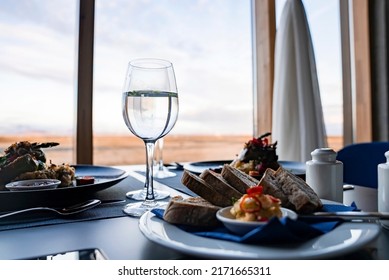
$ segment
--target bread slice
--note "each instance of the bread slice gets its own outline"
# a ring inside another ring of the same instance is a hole
[[[198,176],[186,170],[184,170],[181,180],[182,184],[187,187],[195,193],[209,202],[217,206],[224,207],[231,206],[232,202],[231,197],[228,197],[221,193],[217,191],[210,185]]]
[[[176,196],[171,198],[165,210],[163,218],[166,222],[174,224],[196,226],[216,226],[220,224],[216,217],[216,212],[221,208],[214,205],[210,203],[204,199],[200,197],[192,197],[184,199],[180,196]]]
[[[253,186],[257,186],[258,185],[260,181],[240,170],[228,164],[225,164],[222,169],[221,174],[224,179],[232,186],[241,193],[246,193],[247,189]]]
[[[302,214],[307,214],[312,213],[322,208],[322,203],[320,199],[310,186],[302,179],[280,167],[276,172],[268,167],[259,183],[264,189],[264,193],[272,195],[280,199],[282,207],[288,208]]]
[[[204,180],[206,182],[214,189],[218,192],[231,199],[229,200],[232,201],[237,200],[244,195],[232,186],[223,178],[221,174],[217,173],[216,172],[209,169],[205,169],[200,175],[200,178]]]

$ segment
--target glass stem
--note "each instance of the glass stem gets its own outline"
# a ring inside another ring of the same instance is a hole
[[[146,151],[146,179],[145,186],[147,190],[146,197],[146,201],[154,201],[155,197],[154,198],[153,183],[153,168],[154,150],[155,142],[151,141],[145,141]]]

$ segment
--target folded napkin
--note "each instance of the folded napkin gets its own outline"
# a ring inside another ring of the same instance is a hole
[[[194,234],[200,236],[243,243],[269,244],[274,243],[294,243],[303,242],[329,232],[334,229],[344,221],[340,219],[327,219],[316,218],[312,220],[304,220],[300,219],[294,220],[287,217],[281,219],[275,218],[271,219],[267,224],[256,228],[242,236],[233,233],[223,226],[208,228],[203,228],[187,226],[178,226],[183,230]],[[358,211],[358,209],[354,203],[350,206],[327,204],[323,205],[322,211],[330,212],[339,211]],[[164,209],[155,209],[151,211],[159,218],[163,219]]]

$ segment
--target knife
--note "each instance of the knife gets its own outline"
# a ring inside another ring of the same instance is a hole
[[[101,204],[103,205],[112,204],[123,203],[127,201],[123,199],[109,199],[107,200],[101,200]]]
[[[366,212],[350,211],[346,211],[344,212],[316,212],[310,215],[302,215],[298,217],[303,218],[315,218],[313,217],[322,218],[339,218],[347,220],[389,220],[389,212]]]

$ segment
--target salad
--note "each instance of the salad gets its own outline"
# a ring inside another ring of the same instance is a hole
[[[234,204],[230,211],[231,213],[236,219],[246,221],[254,221],[265,222],[274,217],[282,218],[281,204],[281,200],[270,195],[263,194],[263,187],[259,185],[258,186],[254,186],[248,189],[246,194],[245,194],[238,200]]]

